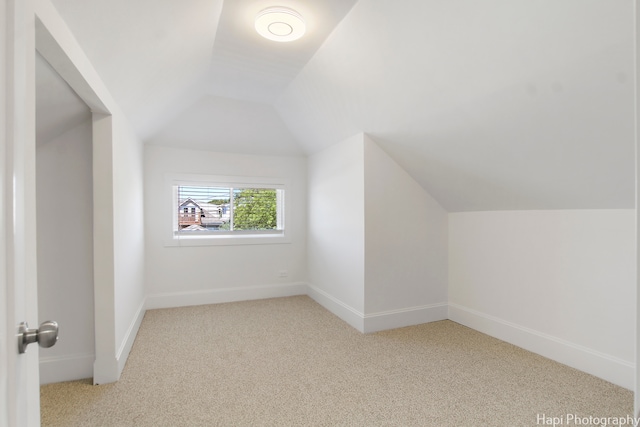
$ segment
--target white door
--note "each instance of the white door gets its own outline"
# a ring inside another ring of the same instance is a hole
[[[37,345],[31,345],[25,354],[18,354],[17,328],[20,322],[27,321],[31,327],[37,327],[37,295],[35,221],[35,124],[34,17],[32,0],[0,0],[0,101],[0,191],[0,309],[3,313],[0,320],[2,334],[0,342],[0,362],[2,366],[2,376],[0,380],[0,426],[36,426],[40,425],[39,406],[39,377]]]

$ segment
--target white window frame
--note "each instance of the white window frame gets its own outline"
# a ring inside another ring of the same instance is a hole
[[[207,246],[230,245],[281,244],[291,243],[289,222],[291,202],[290,197],[290,186],[288,180],[283,178],[189,174],[165,174],[166,212],[163,213],[165,234],[165,246]],[[178,218],[177,211],[178,201],[177,186],[216,187],[241,188],[270,188],[281,190],[278,202],[279,203],[278,230],[247,230],[182,233],[178,232]]]

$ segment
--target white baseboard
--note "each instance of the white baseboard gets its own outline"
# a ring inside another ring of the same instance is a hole
[[[97,356],[94,362],[93,369],[93,385],[99,385],[117,382],[120,377],[118,368],[119,366],[118,359],[113,355],[109,355],[107,356],[99,357]]]
[[[198,291],[167,293],[148,295],[146,299],[145,309],[151,309],[166,308],[212,304],[241,301],[302,295],[307,295],[307,287],[306,283],[291,283],[287,284],[282,284],[215,289]]]
[[[122,371],[145,313],[146,309],[167,308],[303,295],[309,296],[329,311],[362,333],[368,333],[448,319],[517,346],[598,377],[633,391],[635,384],[635,364],[538,331],[534,330],[452,303],[441,303],[365,315],[315,286],[304,283],[284,284],[217,289],[203,291],[157,294],[148,296],[138,310],[120,347],[117,358],[118,376]],[[60,381],[56,375],[65,375],[64,381],[74,376],[78,379],[91,376],[94,357],[90,354],[70,357],[41,359],[41,383]]]
[[[584,347],[553,336],[530,329],[462,306],[455,304],[449,303],[449,319],[478,331],[512,344],[605,380],[630,390],[634,390],[635,367],[633,363]]]
[[[41,357],[39,362],[40,374],[40,383],[41,385],[66,381],[71,381],[89,378],[93,378],[93,367],[95,359],[95,354],[73,354],[59,357]]]
[[[146,300],[143,300],[135,314],[122,342],[116,356],[118,365],[118,379],[120,376],[124,368],[130,352],[145,314],[145,310]]]
[[[308,289],[308,295],[317,302],[329,311],[362,333],[369,333],[443,320],[447,319],[447,303],[441,303],[429,305],[368,314],[364,314],[346,304],[320,289],[309,284]]]
[[[367,333],[404,327],[427,323],[437,321],[448,319],[448,303],[439,303],[424,306],[404,308],[404,309],[367,314],[364,317],[364,332]]]
[[[94,384],[103,384],[115,382],[120,378],[145,313],[143,300],[136,312],[122,342],[115,358],[109,357],[98,360],[94,354],[69,355],[58,357],[44,357],[40,359],[40,384],[45,384],[89,378],[93,378]]]
[[[365,332],[364,323],[364,314],[346,304],[320,289],[309,284],[307,291],[307,295],[329,311],[357,330],[364,333]]]

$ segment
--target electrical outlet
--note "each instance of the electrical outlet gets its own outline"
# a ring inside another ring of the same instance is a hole
[[[284,270],[284,269],[279,271],[279,277],[288,277],[289,273],[288,270]]]

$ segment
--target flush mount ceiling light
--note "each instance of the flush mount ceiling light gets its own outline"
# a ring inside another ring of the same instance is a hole
[[[294,10],[284,7],[270,7],[259,12],[255,20],[255,27],[258,33],[267,39],[280,42],[286,42],[296,40],[304,35],[306,27],[302,16]]]

